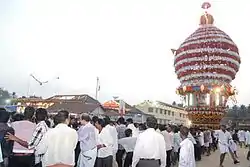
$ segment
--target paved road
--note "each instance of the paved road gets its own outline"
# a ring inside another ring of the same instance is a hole
[[[240,162],[240,164],[236,165],[233,164],[233,160],[231,159],[230,155],[227,155],[225,159],[224,166],[225,167],[250,167],[250,161],[247,161],[246,158],[246,154],[248,150],[248,149],[239,148],[238,150],[238,154]],[[208,157],[204,156],[200,162],[197,162],[197,166],[195,167],[219,167],[219,158],[220,154],[219,151],[217,151],[213,153]]]

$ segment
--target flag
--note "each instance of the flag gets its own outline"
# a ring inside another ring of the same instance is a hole
[[[122,100],[120,100],[119,103],[119,112],[121,116],[125,115],[125,102]]]

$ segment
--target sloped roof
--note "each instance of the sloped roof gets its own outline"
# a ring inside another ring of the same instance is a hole
[[[78,114],[83,113],[89,113],[93,111],[97,108],[102,106],[98,104],[93,104],[78,102],[61,102],[59,103],[55,103],[47,109],[50,112],[56,112],[60,110],[66,110],[72,113]]]
[[[45,100],[55,100],[70,101],[80,101],[84,103],[96,104],[100,104],[100,102],[92,97],[86,94],[81,94],[83,95],[56,95],[51,97]]]

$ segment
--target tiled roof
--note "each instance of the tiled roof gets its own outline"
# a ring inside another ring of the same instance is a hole
[[[50,112],[56,112],[60,110],[66,110],[72,113],[78,114],[83,113],[89,113],[95,110],[97,108],[102,106],[98,104],[91,104],[79,102],[72,102],[68,101],[70,102],[64,102],[54,103],[54,105],[50,106],[47,110]]]

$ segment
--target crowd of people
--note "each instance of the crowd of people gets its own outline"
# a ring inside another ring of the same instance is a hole
[[[17,113],[11,114],[4,109],[0,109],[0,161],[1,167],[101,167],[170,167],[176,165],[180,167],[195,167],[196,161],[202,160],[202,155],[207,156],[219,148],[221,154],[220,159],[220,167],[223,167],[223,163],[226,153],[230,153],[235,164],[239,163],[237,153],[237,144],[250,146],[250,135],[249,131],[231,131],[223,124],[220,130],[203,129],[195,128],[188,128],[184,126],[164,125],[158,125],[156,117],[148,117],[145,124],[134,124],[131,118],[125,120],[122,116],[115,122],[110,120],[109,117],[99,118],[96,116],[91,117],[87,114],[81,114],[80,119],[70,118],[70,113],[65,110],[60,111],[52,117],[49,117],[46,109],[40,108],[26,107],[23,114]],[[250,159],[250,150],[246,158]]]

